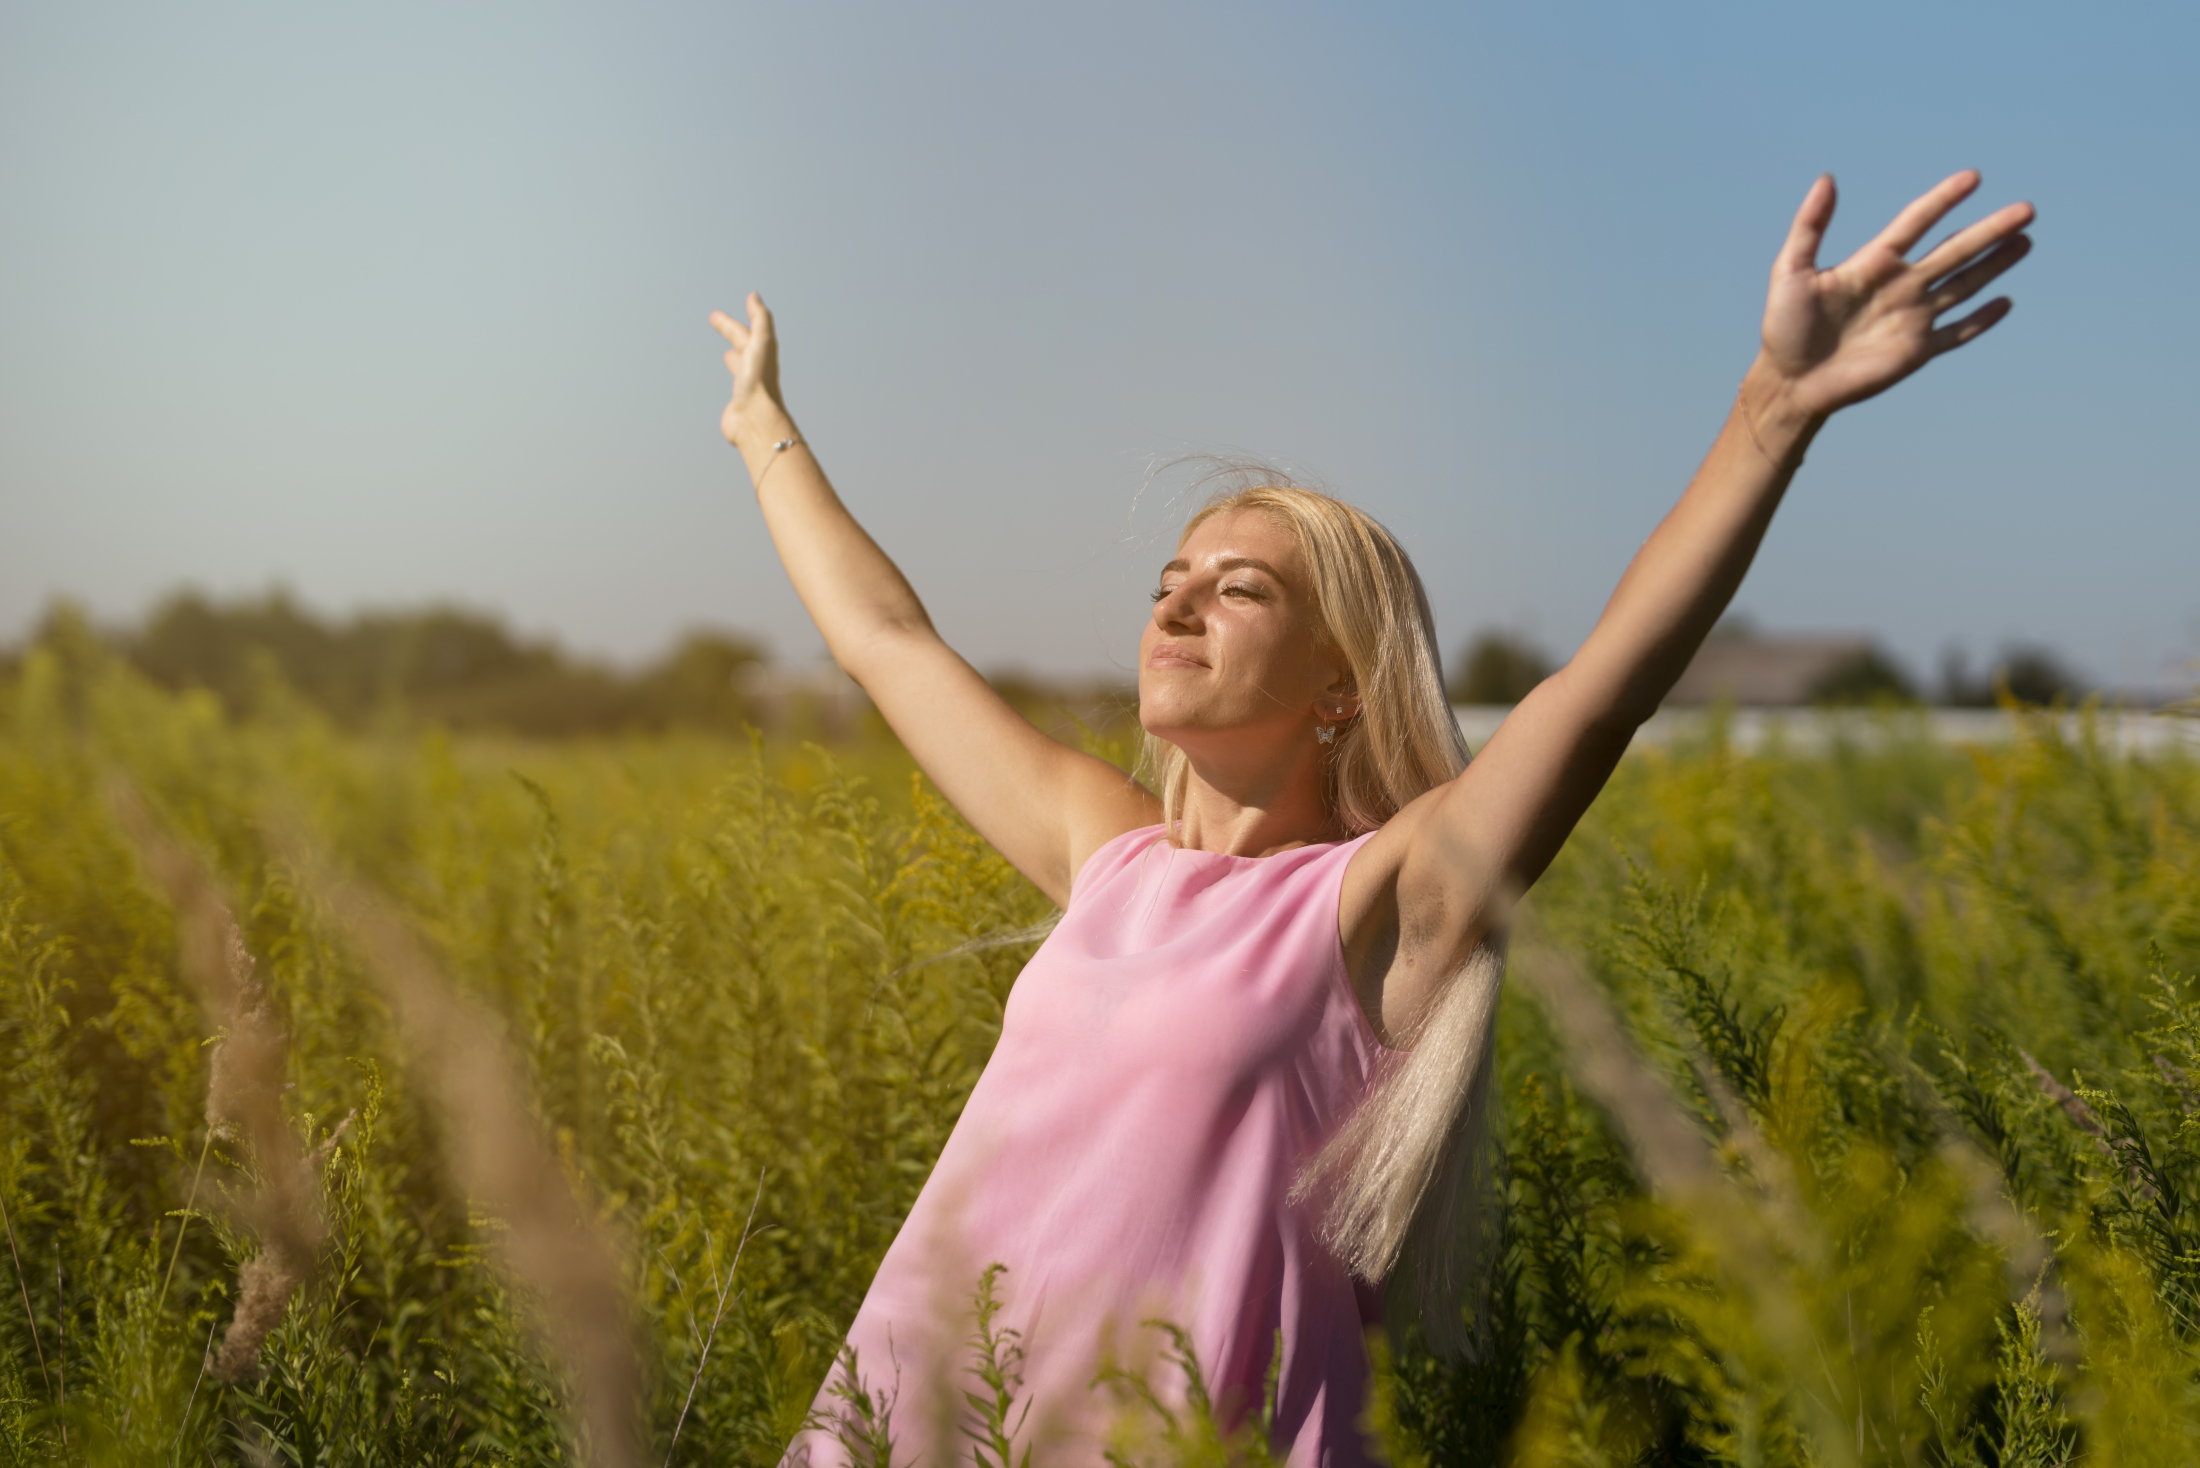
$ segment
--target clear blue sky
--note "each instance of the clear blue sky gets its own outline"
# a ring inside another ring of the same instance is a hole
[[[39,5],[0,3],[0,635],[18,634],[55,593],[119,619],[185,581],[225,594],[282,582],[324,609],[460,598],[589,651],[636,658],[695,622],[752,630],[789,658],[820,650],[765,541],[737,459],[715,435],[725,378],[704,314],[757,286],[780,314],[789,402],[850,502],[910,573],[948,635],[981,665],[1077,673],[1127,662],[1173,512],[1162,492],[1133,504],[1150,461],[1194,450],[1245,450],[1304,467],[1392,524],[1424,569],[1448,651],[1480,627],[1508,623],[1568,652],[1710,438],[1750,357],[1769,258],[1812,175],[1831,168],[1844,188],[1830,259],[1947,171],[1983,169],[1982,208],[2022,196],[2042,209],[2007,324],[1824,434],[1738,603],[1770,628],[1873,629],[1922,672],[1948,647],[2045,640],[2109,683],[2152,683],[2200,651],[2200,485],[2195,470],[2200,7],[2184,5],[979,5]]]

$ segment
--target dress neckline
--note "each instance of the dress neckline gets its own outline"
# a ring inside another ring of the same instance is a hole
[[[1163,827],[1157,825],[1146,829],[1157,833],[1157,844],[1174,853],[1193,854],[1241,862],[1264,862],[1299,853],[1332,849],[1353,844],[1375,833],[1370,831],[1332,841],[1302,843],[1258,856],[1201,849],[1179,845],[1168,840]]]

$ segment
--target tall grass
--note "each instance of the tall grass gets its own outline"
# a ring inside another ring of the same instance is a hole
[[[673,739],[552,747],[344,736],[275,695],[239,725],[207,697],[161,693],[80,638],[33,652],[0,712],[0,1462],[437,1464],[605,1461],[589,1390],[619,1373],[540,1327],[563,1306],[512,1264],[551,1192],[582,1207],[557,1237],[617,1240],[607,1290],[643,1344],[633,1414],[642,1462],[769,1464],[803,1421],[865,1287],[988,1055],[1015,972],[1048,908],[883,747],[827,751]],[[1397,1463],[2171,1463],[2194,1456],[2200,1271],[2200,765],[2127,759],[2040,728],[1991,753],[1953,754],[1891,728],[1885,745],[1804,759],[1703,747],[1633,758],[1538,893],[1501,1012],[1498,1219],[1468,1360],[1437,1360],[1410,1338],[1380,1343],[1373,1421]],[[232,911],[269,1033],[287,1145],[208,1122],[209,1074],[247,1035],[186,971],[196,919],[120,825],[106,792],[121,775]],[[448,1094],[453,1068],[419,1043],[344,890],[368,891],[508,1063],[518,1136],[544,1160],[525,1190],[499,1186]],[[1124,1462],[1262,1462],[1260,1423],[1215,1421],[1183,1341],[1156,1330],[1153,1351],[1179,1389],[1116,1376]],[[1014,1276],[969,1280],[962,1460],[1045,1465],[1018,1398],[1021,1351],[985,1307]],[[213,1370],[246,1288],[282,1247],[252,1208],[277,1153],[310,1170],[312,1265],[258,1343],[255,1371]],[[936,1449],[892,1439],[890,1377],[850,1386],[875,1409],[870,1462],[931,1461]],[[269,832],[303,830],[347,870],[346,888]]]

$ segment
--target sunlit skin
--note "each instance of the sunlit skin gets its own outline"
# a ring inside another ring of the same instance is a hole
[[[1358,995],[1378,1034],[1402,1043],[1472,950],[1545,869],[1733,596],[1810,441],[1836,411],[1888,389],[1937,356],[1973,341],[2009,313],[2006,297],[1955,314],[2030,250],[2031,205],[2008,204],[1912,259],[1927,232],[1979,186],[1967,170],[1924,193],[1844,263],[1821,270],[1816,257],[1837,201],[1830,175],[1811,185],[1773,265],[1758,350],[1716,440],[1680,500],[1637,553],[1591,634],[1571,660],[1520,703],[1463,774],[1413,801],[1354,853],[1341,889],[1339,930]],[[1059,905],[1087,856],[1114,837],[1160,820],[1159,801],[1107,763],[1049,739],[1016,714],[937,634],[908,582],[841,504],[807,445],[774,447],[797,432],[779,390],[775,325],[753,292],[743,321],[714,312],[735,384],[721,427],[743,455],[783,563],[840,665],[863,686],[924,770],[987,840]],[[1166,567],[1140,647],[1140,718],[1149,731],[1185,750],[1192,771],[1175,840],[1188,848],[1256,857],[1341,836],[1327,807],[1318,725],[1355,714],[1351,679],[1309,618],[1308,574],[1288,531],[1251,511],[1203,522]]]
[[[1319,724],[1341,724],[1359,711],[1350,671],[1341,656],[1324,646],[1308,592],[1309,577],[1295,536],[1264,512],[1235,512],[1201,522],[1161,572],[1153,612],[1142,633],[1139,658],[1139,715],[1145,730],[1180,747],[1189,758],[1198,799],[1184,810],[1180,837],[1187,845],[1254,856],[1347,833],[1333,825],[1323,798],[1324,748],[1314,735]]]

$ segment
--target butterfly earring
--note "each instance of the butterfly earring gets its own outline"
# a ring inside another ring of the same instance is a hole
[[[1334,726],[1323,724],[1317,726],[1315,732],[1318,742],[1324,745],[1332,744],[1337,736]]]

